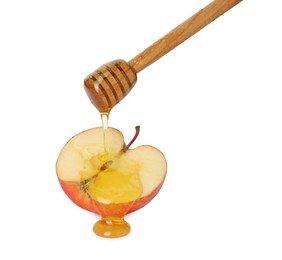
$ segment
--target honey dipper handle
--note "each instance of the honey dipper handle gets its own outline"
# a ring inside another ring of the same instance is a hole
[[[135,57],[128,62],[128,63],[137,73],[156,61],[160,58],[196,33],[210,23],[230,9],[243,0],[215,0],[209,4],[164,36],[157,41]]]

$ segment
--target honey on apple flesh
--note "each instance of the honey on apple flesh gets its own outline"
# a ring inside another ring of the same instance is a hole
[[[81,188],[87,193],[90,198],[94,200],[99,210],[102,219],[95,223],[93,229],[96,234],[103,237],[118,237],[126,235],[130,232],[130,226],[124,219],[124,217],[130,209],[132,205],[142,194],[142,184],[139,175],[139,163],[133,159],[123,158],[122,151],[118,156],[111,154],[107,145],[107,136],[108,114],[101,114],[103,130],[104,146],[104,152],[92,157],[85,164],[90,166],[85,168],[81,171]],[[97,164],[102,165],[99,172],[93,176],[92,170]]]

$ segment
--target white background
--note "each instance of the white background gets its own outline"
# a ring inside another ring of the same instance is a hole
[[[114,108],[110,116],[110,126],[117,128],[123,132],[127,141],[131,139],[136,125],[141,125],[141,132],[135,145],[150,144],[160,149],[166,156],[168,163],[167,178],[161,191],[155,199],[143,209],[126,217],[133,229],[129,236],[118,239],[103,239],[93,234],[92,226],[100,218],[77,207],[65,196],[58,183],[55,171],[55,163],[60,150],[67,140],[80,131],[101,125],[99,114],[89,101],[83,89],[83,80],[90,73],[104,63],[119,58],[129,60],[173,28],[210,2],[205,0],[143,1],[116,0],[98,1],[64,1],[0,0],[0,42],[1,170],[0,259],[161,259],[165,257],[181,259],[282,259],[282,131],[281,26],[282,20],[279,1],[244,1],[151,66],[138,74],[138,82],[130,94]]]

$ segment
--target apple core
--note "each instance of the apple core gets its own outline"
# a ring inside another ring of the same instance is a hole
[[[142,195],[142,184],[139,175],[140,166],[139,166],[138,162],[124,157],[122,152],[120,156],[114,156],[107,153],[102,153],[97,156],[102,165],[98,171],[93,170],[96,164],[92,165],[92,170],[82,170],[81,185],[90,198],[93,199],[97,206],[101,215],[102,219],[94,225],[93,229],[96,234],[103,237],[118,237],[126,235],[130,232],[130,226],[124,219],[133,202],[137,200]],[[113,211],[109,205],[113,205],[114,204],[126,204],[129,206],[122,207],[117,211]],[[97,163],[95,156],[90,159],[90,164]],[[84,179],[86,175],[89,179]]]

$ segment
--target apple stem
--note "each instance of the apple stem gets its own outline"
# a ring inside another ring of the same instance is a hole
[[[126,152],[134,142],[137,138],[140,132],[140,126],[136,126],[135,129],[136,131],[134,137],[132,139],[128,144],[129,145],[124,145],[124,146],[121,151],[124,152]]]

